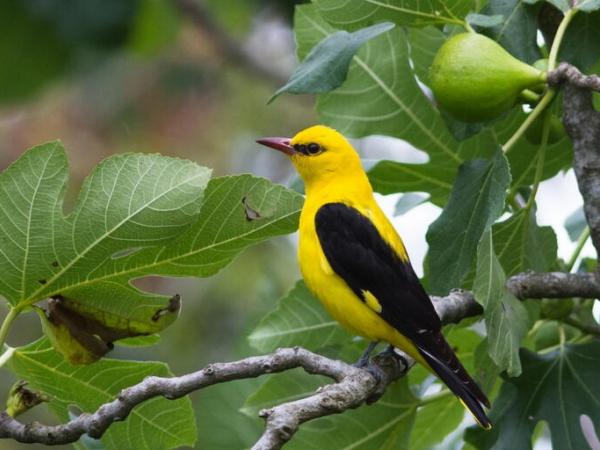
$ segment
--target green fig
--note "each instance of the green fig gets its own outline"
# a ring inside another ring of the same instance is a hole
[[[547,143],[550,145],[555,143],[562,139],[567,134],[560,119],[554,115],[551,115],[550,120],[550,126]],[[543,131],[543,116],[538,116],[525,132],[526,139],[532,144],[537,145],[541,144]]]
[[[565,299],[543,299],[541,305],[541,310],[543,317],[556,320],[562,319],[568,316],[572,312],[574,304],[573,300],[569,298]]]
[[[450,37],[438,51],[430,68],[430,85],[438,105],[457,119],[467,122],[483,122],[496,118],[519,102],[521,92],[525,90],[538,90],[544,85],[546,76],[544,72],[518,60],[511,55],[496,42],[485,36],[472,32],[467,32]]]
[[[547,58],[537,59],[532,65],[534,65],[532,66],[544,72],[546,72],[548,71],[548,67],[549,61]]]

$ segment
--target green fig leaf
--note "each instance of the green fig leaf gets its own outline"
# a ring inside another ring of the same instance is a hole
[[[548,226],[539,227],[536,222],[535,208],[529,210],[523,209],[518,211],[505,221],[497,223],[492,227],[494,250],[507,276],[530,270],[541,272],[549,271],[557,258],[557,239],[552,227]]]
[[[351,137],[359,137],[377,134],[402,138],[429,154],[430,162],[426,164],[407,164],[384,161],[368,172],[375,189],[382,193],[409,191],[429,192],[433,203],[443,205],[451,189],[458,166],[466,160],[477,157],[489,157],[500,143],[495,132],[481,133],[459,144],[448,131],[438,111],[421,90],[414,76],[415,72],[411,66],[411,60],[419,61],[419,68],[428,58],[433,49],[424,46],[437,46],[444,35],[433,27],[427,27],[426,32],[430,38],[419,41],[423,33],[413,34],[414,44],[409,42],[405,33],[398,29],[394,29],[367,42],[354,56],[345,83],[334,91],[319,95],[317,108],[322,122]],[[295,25],[298,54],[301,59],[321,38],[336,32],[318,13],[314,5],[302,5],[296,8]]]
[[[587,221],[582,206],[580,206],[569,215],[566,219],[564,225],[567,232],[571,241],[573,242],[577,241],[580,236],[583,232],[587,226]]]
[[[240,411],[244,414],[249,417],[255,418],[262,409],[267,409],[282,403],[293,401],[310,396],[315,393],[318,388],[331,383],[330,379],[326,377],[318,375],[308,376],[306,372],[302,369],[298,368],[281,374],[275,374],[271,376],[257,389],[248,397]]]
[[[504,21],[504,16],[501,14],[490,15],[474,13],[469,13],[466,17],[467,22],[472,26],[487,28],[495,27],[501,25]]]
[[[565,345],[552,352],[537,354],[523,349],[521,355],[523,373],[520,377],[507,379],[503,384],[498,397],[494,402],[490,415],[494,428],[488,432],[472,428],[467,431],[465,437],[468,442],[483,450],[488,449],[506,450],[518,448],[531,448],[531,441],[536,425],[542,421],[547,423],[551,432],[552,448],[559,449],[584,449],[589,447],[582,430],[580,419],[585,414],[597,426],[600,422],[600,399],[597,386],[597,369],[600,365],[600,341],[596,340],[584,345]]]
[[[429,247],[428,261],[429,287],[433,294],[444,295],[461,284],[469,271],[477,251],[477,244],[483,234],[502,213],[507,189],[510,183],[510,176],[507,160],[499,150],[491,160],[475,160],[467,162],[461,166],[447,204],[439,217],[430,226],[426,236]]]
[[[348,343],[353,337],[326,313],[319,301],[308,290],[303,281],[299,281],[290,292],[279,301],[277,308],[265,316],[253,331],[249,334],[248,340],[253,347],[262,352],[269,352],[279,347],[294,346],[300,346],[309,350],[317,350],[326,346]]]
[[[410,390],[406,379],[402,379],[388,387],[383,397],[372,405],[317,419],[303,425],[286,446],[292,449],[325,448],[332,450],[339,450],[351,448],[407,448],[418,404]],[[289,374],[273,376],[283,385],[277,385],[273,382],[266,384],[259,389],[256,396],[251,396],[251,403],[245,405],[243,411],[248,412],[255,411],[258,406],[278,404],[285,400],[277,397],[282,393],[285,399],[294,396],[300,398],[314,391],[318,386],[316,377],[307,375],[298,371],[292,379],[293,385],[282,379]]]
[[[326,37],[311,50],[301,64],[295,69],[287,83],[282,87],[269,99],[268,104],[282,93],[286,92],[295,94],[328,92],[340,86],[346,78],[349,66],[353,57],[361,46],[369,40],[393,28],[395,24],[389,23],[381,23],[351,33],[344,31],[338,31]]]
[[[394,208],[394,216],[399,216],[404,214],[416,207],[426,202],[429,196],[425,194],[417,193],[407,193],[402,195],[397,201]]]
[[[484,34],[495,40],[510,53],[517,58],[528,63],[532,63],[542,57],[536,40],[538,25],[537,18],[539,10],[539,5],[529,5],[520,0],[502,0],[489,2],[481,11],[484,14],[492,16],[501,15],[505,18],[503,22],[494,26],[482,28],[480,31]]]
[[[320,14],[333,26],[344,29],[355,29],[383,21],[390,21],[402,26],[420,26],[446,24],[461,24],[469,11],[475,9],[476,2],[469,0],[459,0],[450,2],[442,0],[433,0],[426,2],[422,2],[411,0],[385,0],[381,1],[345,0],[314,0]]]
[[[30,149],[0,175],[0,220],[1,236],[0,267],[4,275],[0,281],[0,292],[12,305],[20,308],[46,298],[61,296],[73,300],[79,314],[90,316],[112,328],[130,329],[137,334],[155,334],[174,320],[177,311],[170,311],[172,297],[142,292],[131,284],[130,280],[151,275],[176,276],[206,276],[214,274],[228,263],[245,247],[275,235],[288,233],[296,229],[302,196],[264,180],[245,175],[209,179],[209,170],[188,161],[150,154],[120,154],[103,161],[85,181],[73,211],[65,218],[62,211],[62,198],[66,186],[68,166],[64,150],[59,143],[50,143]],[[242,199],[253,206],[261,220],[247,220]]]
[[[8,367],[21,378],[27,381],[32,388],[50,397],[49,408],[63,421],[69,420],[69,410],[73,405],[85,412],[93,412],[102,404],[113,400],[121,390],[139,382],[148,376],[173,376],[164,363],[124,361],[103,359],[90,366],[74,366],[64,361],[60,355],[53,350],[47,339],[42,339],[23,347],[16,348],[8,363]],[[166,449],[182,446],[192,446],[196,439],[196,426],[191,403],[188,397],[172,400],[158,397],[143,403],[135,408],[125,421],[113,424],[102,437],[101,441],[106,449],[131,450],[162,448]]]
[[[598,29],[600,29],[600,11],[595,10],[587,14],[578,13],[573,19],[566,31],[559,52],[559,61],[565,61],[577,66],[582,72],[589,72],[600,59],[600,39],[598,39]]]
[[[576,1],[575,2],[575,9],[585,12],[591,12],[600,9],[600,0],[578,0]]]
[[[494,252],[493,240],[491,231],[485,231],[477,250],[477,258],[476,275],[473,287],[474,298],[484,307],[484,315],[487,333],[488,352],[497,367],[501,370],[506,370],[509,376],[519,376],[521,372],[521,363],[519,357],[519,347],[528,330],[528,314],[524,305],[505,289],[506,276],[499,261]]]

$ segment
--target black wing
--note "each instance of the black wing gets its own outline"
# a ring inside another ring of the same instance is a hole
[[[489,401],[467,373],[444,338],[441,332],[441,323],[429,297],[422,286],[411,265],[409,260],[403,260],[381,236],[373,223],[356,209],[341,203],[329,203],[322,206],[317,212],[315,219],[316,231],[323,251],[334,272],[340,276],[360,299],[365,301],[365,291],[369,291],[378,301],[381,307],[380,316],[414,343],[420,353],[433,369],[455,394],[462,398],[482,424],[490,424],[478,402],[489,405]]]
[[[430,300],[408,260],[404,261],[382,237],[371,221],[357,210],[342,203],[329,203],[319,209],[315,218],[316,231],[323,251],[332,268],[348,285],[359,298],[364,300],[364,291],[368,291],[376,297],[382,308],[380,315],[385,320],[416,343],[419,336],[427,331],[438,331],[442,328],[439,318]]]

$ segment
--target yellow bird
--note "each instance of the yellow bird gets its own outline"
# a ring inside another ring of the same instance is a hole
[[[307,286],[335,319],[352,332],[373,341],[359,362],[365,364],[376,342],[384,342],[401,349],[438,376],[461,401],[483,428],[491,428],[491,423],[482,406],[490,407],[489,400],[466,371],[441,333],[441,322],[429,298],[414,271],[401,239],[374,199],[372,188],[362,166],[358,155],[349,142],[338,132],[326,126],[317,125],[301,131],[292,138],[275,137],[260,139],[258,143],[283,152],[288,156],[304,181],[306,197],[300,218],[298,255],[301,271]]]

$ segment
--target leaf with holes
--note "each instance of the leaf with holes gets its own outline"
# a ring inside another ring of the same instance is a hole
[[[64,150],[58,142],[32,148],[0,175],[0,227],[1,231],[0,268],[4,274],[0,282],[0,292],[14,307],[22,308],[46,298],[59,296],[70,299],[78,313],[111,328],[137,330],[137,334],[150,334],[159,331],[176,317],[178,308],[172,307],[171,297],[142,292],[130,284],[130,280],[150,275],[179,276],[206,276],[214,274],[245,247],[275,235],[288,233],[295,230],[302,199],[298,194],[264,180],[247,175],[218,178],[209,181],[210,171],[189,161],[157,155],[139,154],[116,155],[102,162],[85,181],[73,210],[66,218],[62,211],[62,200],[66,186],[68,166]],[[247,221],[242,199],[247,199],[260,214],[260,220]]]
[[[279,347],[298,346],[311,350],[317,350],[326,346],[346,343],[351,340],[351,335],[340,327],[338,323],[329,316],[320,303],[308,290],[303,281],[299,281],[293,289],[279,301],[277,308],[265,316],[248,337],[250,344],[261,352],[269,352]]]
[[[520,377],[507,379],[503,384],[498,397],[494,402],[490,416],[495,428],[488,432],[472,428],[467,431],[466,440],[480,450],[489,449],[505,450],[531,448],[532,435],[539,421],[545,421],[549,426],[553,449],[575,450],[589,448],[583,432],[580,418],[586,414],[597,427],[600,422],[600,395],[597,382],[597,369],[600,365],[600,342],[596,340],[584,345],[565,345],[554,351],[542,354],[538,354],[525,350],[520,353],[524,372]]]
[[[8,364],[10,369],[32,387],[50,397],[49,407],[63,421],[69,420],[69,414],[74,406],[83,412],[94,412],[101,404],[114,400],[120,390],[142,381],[146,376],[173,376],[164,363],[124,361],[105,359],[87,367],[73,366],[64,361],[61,356],[54,351],[46,339],[41,339],[25,347],[16,348]],[[196,425],[189,397],[173,400],[157,397],[136,407],[125,421],[113,424],[102,437],[101,441],[106,449],[130,450],[163,449],[193,445],[196,439]]]

